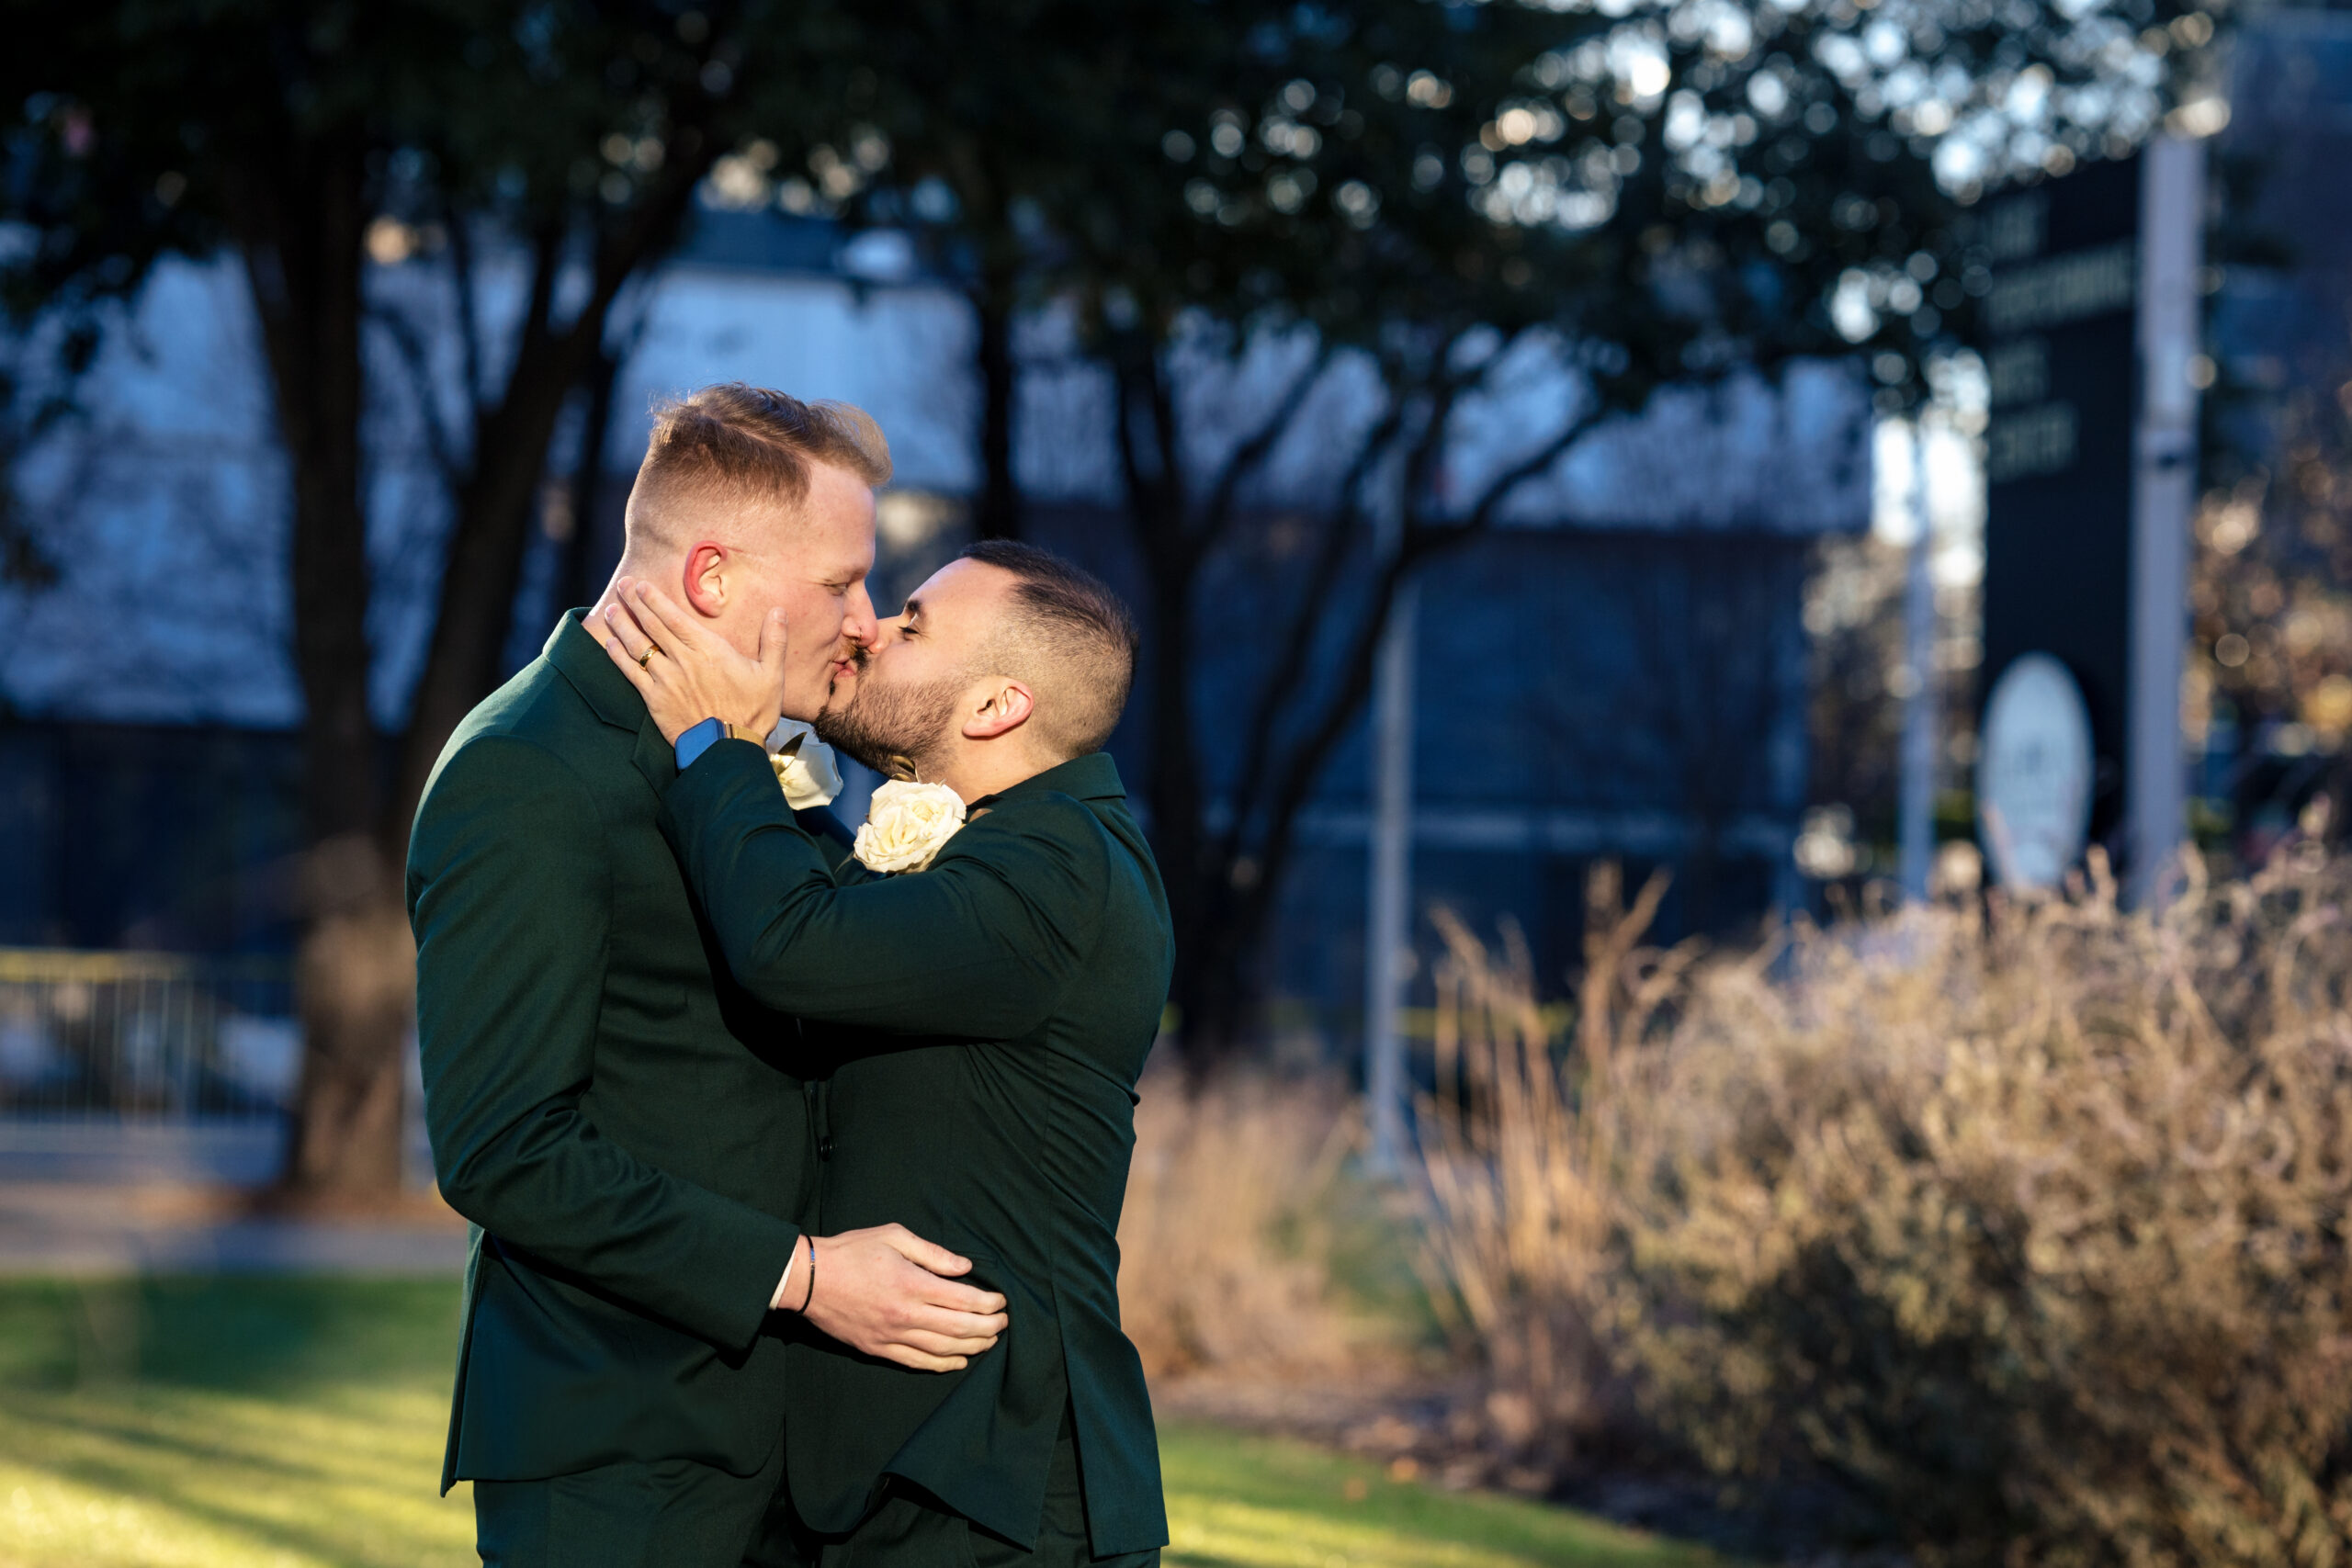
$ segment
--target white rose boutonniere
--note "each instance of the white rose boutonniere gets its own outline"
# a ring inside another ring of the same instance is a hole
[[[928,867],[945,842],[966,823],[967,807],[956,792],[944,784],[890,781],[880,784],[874,793],[866,819],[856,833],[854,853],[858,861],[876,873],[916,872]]]
[[[764,739],[772,765],[791,809],[805,810],[830,804],[839,794],[843,784],[832,748],[817,739],[812,727],[806,722],[786,718],[781,720]]]

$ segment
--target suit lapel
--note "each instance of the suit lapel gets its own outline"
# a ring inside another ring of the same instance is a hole
[[[662,737],[649,714],[639,723],[632,753],[632,761],[658,795],[663,792],[677,776],[674,747]]]
[[[602,722],[634,735],[631,761],[658,795],[677,776],[673,748],[661,735],[639,695],[583,624],[584,610],[569,611],[559,622],[543,650],[548,660],[571,684]]]
[[[570,682],[602,721],[616,728],[635,732],[649,716],[642,699],[613,663],[601,644],[582,624],[586,611],[574,609],[563,615],[543,649],[543,656]]]

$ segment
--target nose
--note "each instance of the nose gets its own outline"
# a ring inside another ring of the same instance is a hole
[[[870,596],[865,585],[861,583],[852,589],[847,598],[842,632],[845,638],[862,648],[873,648],[879,639],[879,626]]]

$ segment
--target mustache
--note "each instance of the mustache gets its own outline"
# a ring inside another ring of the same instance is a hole
[[[852,643],[834,655],[836,661],[848,664],[856,685],[853,690],[862,689],[872,658],[872,649],[862,644]],[[829,672],[826,687],[826,696],[821,707],[825,713],[837,714],[854,695],[842,691],[842,676],[837,672]]]

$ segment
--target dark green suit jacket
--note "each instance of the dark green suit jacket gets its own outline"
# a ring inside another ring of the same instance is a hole
[[[924,872],[840,885],[826,847],[796,824],[757,746],[722,741],[682,773],[666,792],[663,823],[736,979],[765,1004],[838,1026],[848,1047],[825,1092],[821,1220],[830,1233],[894,1221],[973,1258],[977,1280],[1007,1294],[1010,1325],[999,1347],[953,1374],[910,1372],[814,1337],[793,1344],[789,1483],[804,1520],[827,1534],[851,1529],[890,1474],[907,1479],[982,1527],[1029,1548],[1036,1540],[1053,1450],[1065,1407],[1072,1413],[1093,1553],[1147,1551],[1168,1540],[1154,1430],[1140,1360],[1119,1325],[1116,1233],[1133,1145],[1134,1088],[1156,1033],[1170,983],[1173,940],[1163,885],[1108,756],[1066,762],[990,799]],[[909,1037],[877,1049],[877,1031]]]
[[[762,1329],[815,1183],[808,1100],[788,1057],[799,1029],[733,987],[657,826],[659,791],[676,775],[672,749],[574,612],[560,622],[542,655],[469,716],[439,759],[413,824],[405,888],[417,949],[418,1013],[428,1124],[442,1195],[475,1224],[443,1489],[456,1479],[536,1480],[626,1460],[690,1459],[748,1475],[775,1451],[785,1412],[786,1345]]]

